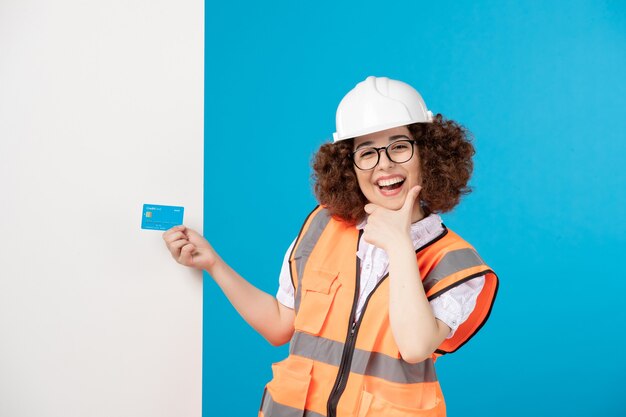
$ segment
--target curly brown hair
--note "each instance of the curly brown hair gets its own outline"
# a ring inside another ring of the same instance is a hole
[[[420,201],[426,215],[432,212],[441,213],[450,211],[459,203],[461,196],[469,194],[472,188],[467,185],[473,170],[472,157],[475,153],[471,135],[463,126],[452,120],[445,119],[441,114],[437,114],[431,123],[417,123],[406,126],[416,141],[421,162],[422,189],[419,195]],[[327,208],[331,215],[350,224],[357,224],[365,217],[364,206],[369,202],[360,190],[351,156],[354,140],[349,139],[333,143],[328,143],[321,146],[313,158],[313,174],[314,190],[319,203]]]

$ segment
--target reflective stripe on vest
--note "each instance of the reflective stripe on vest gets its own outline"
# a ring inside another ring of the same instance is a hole
[[[303,274],[308,258],[320,236],[330,220],[330,215],[327,210],[321,210],[317,212],[314,211],[312,216],[309,216],[297,240],[297,245],[294,245],[290,259],[292,259],[292,266],[291,271],[293,283],[299,282]],[[297,313],[300,305],[300,292],[296,292],[294,299],[294,308]]]
[[[262,401],[261,409],[259,415],[261,417],[325,417],[324,415],[308,410],[303,410],[296,408],[283,405],[274,401],[269,393],[265,391]]]
[[[426,292],[430,291],[441,279],[466,269],[481,265],[485,265],[484,261],[483,261],[473,248],[465,248],[452,251],[445,254],[443,258],[427,276],[423,281],[423,285]]]
[[[411,364],[401,359],[391,357],[381,353],[355,349],[350,371],[363,375],[374,376],[391,382],[407,384],[421,382],[433,382],[437,380],[432,359],[430,358],[418,363]],[[310,335],[302,332],[295,332],[291,342],[289,353],[308,358],[320,362],[339,367],[344,347],[344,343]]]

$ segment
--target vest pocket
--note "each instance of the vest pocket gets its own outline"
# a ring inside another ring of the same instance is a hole
[[[338,272],[325,271],[321,270],[312,270],[302,282],[301,303],[297,314],[294,323],[296,329],[315,335],[319,335],[325,322],[337,292],[341,285],[338,279]]]
[[[445,404],[442,398],[437,398],[434,406],[429,408],[417,408],[409,407],[391,402],[378,396],[363,390],[360,402],[358,417],[445,417]]]
[[[311,373],[313,365],[313,361],[309,359],[295,356],[289,356],[286,360],[272,364],[273,379],[266,386],[266,391],[264,395],[262,407],[264,417],[279,416],[284,415],[285,411],[289,411],[290,416],[300,416],[304,414],[306,400],[309,386],[311,379]],[[292,409],[301,410],[301,412],[296,412]]]

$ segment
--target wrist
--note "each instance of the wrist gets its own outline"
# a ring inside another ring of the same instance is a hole
[[[223,271],[226,265],[224,261],[220,258],[218,257],[217,259],[212,262],[209,262],[202,266],[202,269],[206,271],[213,278],[221,272],[219,271]]]
[[[411,238],[408,235],[394,240],[388,248],[387,252],[389,256],[395,253],[403,253],[409,251],[414,253],[414,248],[413,243]]]

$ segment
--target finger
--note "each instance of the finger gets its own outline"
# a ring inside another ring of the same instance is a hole
[[[203,245],[208,242],[204,237],[204,236],[192,229],[187,228],[186,232],[186,236],[189,240],[191,242],[198,245]]]
[[[189,244],[190,242],[186,240],[182,239],[180,240],[168,245],[167,247],[170,253],[175,260],[178,261],[180,256],[182,247]]]
[[[199,234],[199,233],[192,229],[188,228],[186,230],[186,234],[189,236],[197,236],[195,237],[201,236],[203,236]]]
[[[163,239],[165,240],[173,234],[179,231],[184,231],[186,228],[186,226],[182,225],[177,225],[179,226],[175,226],[166,231],[162,234]]]
[[[187,239],[181,239],[174,242],[169,245],[170,251],[174,254],[178,254],[181,249],[186,245],[190,243]]]
[[[165,236],[164,239],[167,244],[170,244],[180,239],[187,239],[187,235],[182,231],[176,231],[169,235],[170,236]]]
[[[193,256],[192,255],[196,249],[194,245],[189,243],[184,246],[181,250],[179,260],[178,260],[181,264],[185,265],[189,265],[191,264],[193,260]]]
[[[371,214],[375,211],[377,207],[375,204],[369,203],[364,206],[364,210],[367,214]]]
[[[369,233],[366,231],[365,231],[362,236],[365,241],[370,244],[375,245],[375,243],[373,240],[373,236],[372,238],[371,233]]]
[[[415,201],[420,192],[422,187],[418,185],[419,186],[414,186],[407,194],[404,204],[402,208],[402,211],[411,213],[410,212],[412,211],[414,204]]]
[[[185,225],[178,225],[176,226],[175,226],[166,231],[164,234],[168,234],[168,235],[178,231],[183,231],[187,228],[186,227]]]

